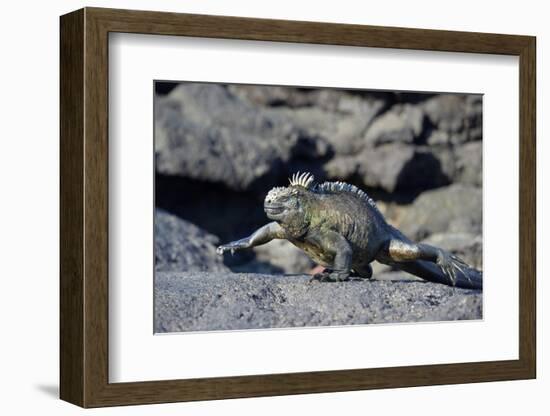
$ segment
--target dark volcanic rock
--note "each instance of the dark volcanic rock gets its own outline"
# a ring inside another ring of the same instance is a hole
[[[191,180],[174,176],[156,175],[155,188],[155,202],[156,206],[174,214],[181,218],[218,237],[222,243],[241,238],[248,235],[268,221],[263,208],[263,200],[268,190],[256,192],[240,192],[234,191],[222,185],[205,182]]]
[[[375,148],[371,148],[367,149],[361,154],[359,162],[359,172],[366,186],[375,188],[378,187],[390,192],[395,191],[399,184],[400,176],[404,169],[413,162],[415,155],[415,151],[414,147],[400,144],[388,144]]]
[[[356,170],[366,187],[379,188],[389,192],[408,190],[428,189],[448,184],[449,180],[445,171],[446,167],[445,162],[438,154],[434,153],[427,147],[414,146],[395,143],[365,149],[356,159]],[[339,169],[334,163],[333,172],[341,173],[344,169]],[[349,166],[354,166],[349,161],[345,161]]]
[[[318,107],[327,110],[333,111],[337,109],[342,96],[347,95],[345,91],[337,89],[296,88],[281,86],[232,84],[228,85],[228,89],[236,95],[254,104],[266,107],[287,107],[291,108],[308,107]]]
[[[361,158],[356,155],[340,155],[342,156],[337,156],[328,161],[324,166],[324,170],[328,180],[341,180],[345,181],[358,175],[361,165]]]
[[[155,278],[155,332],[224,330],[362,324],[475,319],[482,319],[482,293],[437,284],[400,280],[399,273],[392,272],[393,280],[354,281],[335,283],[309,283],[308,275],[283,276],[254,274],[157,272]]]
[[[422,193],[411,206],[407,208],[397,224],[400,230],[412,239],[422,239],[432,234],[450,231],[476,234],[481,234],[482,228],[482,192],[480,188],[472,187],[459,184],[455,184],[450,186]]]
[[[389,111],[380,116],[371,124],[367,130],[364,138],[367,146],[376,146],[381,144],[397,142],[411,144],[420,137],[423,130],[424,114],[420,107],[408,104],[403,105],[396,105]]]
[[[465,143],[464,145],[456,147],[455,152],[456,161],[455,162],[455,166],[454,181],[456,182],[473,185],[481,187],[482,185],[482,151],[483,146],[481,141]]]
[[[167,175],[176,175],[211,182],[223,183],[234,190],[243,190],[248,188],[258,179],[280,173],[282,163],[288,160],[292,149],[300,139],[300,132],[283,117],[278,115],[264,112],[242,101],[222,86],[190,83],[180,85],[165,97],[156,99],[155,112],[155,152],[157,172]]]
[[[221,183],[237,191],[268,188],[298,169],[305,170],[321,171],[322,165],[334,153],[355,153],[362,145],[361,137],[369,124],[384,106],[384,100],[360,98],[343,92],[319,91],[314,97],[327,95],[330,99],[322,106],[296,106],[295,100],[301,101],[305,95],[296,90],[285,91],[275,87],[258,87],[253,93],[243,87],[193,83],[183,83],[166,95],[155,97],[155,152],[157,173],[164,175],[174,175],[212,183]],[[291,100],[290,106],[280,105],[262,106],[256,102],[269,103],[265,96],[271,93],[276,97],[272,99],[283,104]]]
[[[360,150],[364,145],[361,138],[369,124],[382,106],[381,102],[360,101],[357,97],[341,101],[341,106],[335,111],[329,111],[316,107],[296,108],[298,109],[279,108],[278,112],[285,115],[294,125],[298,126],[305,135],[316,141],[329,144],[332,151],[337,154],[351,154]]]
[[[481,180],[481,97],[455,94],[427,95],[380,93],[374,92],[268,86],[181,83],[168,94],[155,97],[155,157],[157,174],[222,185],[231,190],[264,193],[273,185],[281,185],[290,174],[299,171],[310,171],[320,179],[348,180],[387,192],[416,192],[457,182],[479,185]]]
[[[428,118],[438,131],[438,140],[457,144],[469,141],[480,140],[482,135],[482,95],[441,94],[426,101],[423,106]]]
[[[208,271],[229,272],[228,268],[224,265],[221,258],[217,255],[215,249],[219,239],[192,224],[162,210],[156,208],[155,213],[155,271],[176,271],[180,272],[201,271]]]

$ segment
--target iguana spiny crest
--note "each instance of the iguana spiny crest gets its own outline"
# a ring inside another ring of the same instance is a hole
[[[267,195],[266,199],[271,200],[275,200],[280,197],[291,195],[295,196],[299,194],[299,187],[318,194],[332,194],[345,192],[354,194],[361,199],[368,203],[373,207],[377,208],[375,201],[371,198],[363,191],[355,186],[341,181],[331,182],[326,182],[319,184],[314,182],[314,176],[310,173],[306,172],[302,173],[298,172],[289,179],[290,187],[275,187],[271,189]]]

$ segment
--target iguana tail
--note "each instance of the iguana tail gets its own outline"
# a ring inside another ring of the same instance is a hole
[[[454,281],[447,276],[437,264],[428,261],[420,260],[415,261],[399,263],[393,263],[393,266],[419,277],[425,280],[433,282],[461,288],[482,290],[482,272],[472,268],[461,265],[455,271],[455,277]]]

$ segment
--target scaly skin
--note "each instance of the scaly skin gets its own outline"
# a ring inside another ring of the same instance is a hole
[[[470,267],[462,260],[440,248],[411,241],[399,231],[387,223],[372,199],[356,187],[340,182],[327,182],[315,185],[312,174],[295,174],[290,181],[290,186],[274,188],[268,194],[264,202],[264,209],[271,222],[256,231],[250,236],[218,247],[217,251],[220,255],[228,251],[232,252],[264,244],[274,239],[286,239],[304,251],[317,263],[328,269],[312,278],[321,281],[344,281],[355,275],[365,279],[373,276],[370,264],[373,260],[399,268],[429,281],[471,289],[482,289],[482,273]]]

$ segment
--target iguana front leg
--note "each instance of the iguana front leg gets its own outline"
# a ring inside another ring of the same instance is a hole
[[[255,231],[252,235],[220,246],[216,250],[219,255],[223,255],[224,252],[229,251],[232,253],[236,250],[244,249],[264,244],[274,239],[280,239],[285,238],[285,233],[282,227],[276,222],[271,222]]]
[[[348,241],[341,235],[333,231],[329,231],[325,233],[320,232],[313,236],[309,235],[307,238],[315,244],[319,246],[322,250],[329,253],[333,253],[334,257],[333,266],[332,268],[321,273],[315,274],[311,280],[326,281],[345,281],[349,279],[352,263],[352,249]]]

